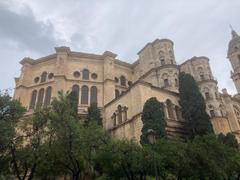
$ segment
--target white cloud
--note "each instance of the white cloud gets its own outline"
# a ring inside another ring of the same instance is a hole
[[[44,33],[44,29],[48,32],[39,45],[33,45],[35,53],[31,51],[31,47],[24,46],[16,50],[16,52],[29,51],[29,56],[38,55],[47,55],[46,52],[51,50],[54,43],[58,45],[67,45],[76,51],[84,51],[88,52],[101,53],[106,50],[110,50],[119,55],[119,58],[132,62],[137,58],[137,52],[148,42],[152,41],[157,38],[169,38],[173,40],[175,44],[175,55],[179,63],[194,56],[206,56],[210,57],[213,71],[219,82],[220,89],[227,87],[231,93],[235,92],[233,84],[229,77],[231,68],[230,64],[226,58],[227,46],[230,39],[230,33],[229,24],[231,23],[236,29],[240,31],[240,24],[239,20],[240,12],[240,0],[203,0],[199,1],[187,0],[173,0],[169,1],[159,0],[153,0],[149,1],[143,0],[123,0],[119,1],[115,0],[70,0],[66,1],[58,0],[43,0],[39,1],[27,0],[5,1],[5,7],[11,5],[13,11],[21,17],[26,18],[23,9],[28,8],[34,25],[40,25],[41,32]],[[9,34],[4,37],[12,40],[20,39],[13,34]],[[27,38],[21,38],[21,42],[28,44],[32,41]],[[18,57],[13,56],[14,62],[19,61]],[[5,87],[13,83],[6,82],[3,87]],[[17,30],[16,34],[20,34]],[[4,78],[0,80],[4,82]]]

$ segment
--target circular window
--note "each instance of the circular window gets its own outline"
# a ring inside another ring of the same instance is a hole
[[[49,80],[53,79],[54,75],[55,74],[51,73],[48,75],[48,79],[51,79]]]
[[[98,77],[96,73],[94,73],[91,75],[92,79],[97,79],[97,77]]]
[[[39,77],[36,77],[34,80],[35,83],[38,83],[40,79]]]
[[[75,71],[73,74],[75,78],[79,78],[80,76],[80,72],[79,71]]]
[[[115,78],[115,82],[118,83],[119,81],[119,80],[116,76]]]

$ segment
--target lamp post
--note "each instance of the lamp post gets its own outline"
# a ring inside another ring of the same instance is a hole
[[[156,134],[154,130],[152,129],[148,129],[147,134],[147,138],[150,144],[151,144],[152,150],[153,152],[153,146],[156,142]],[[158,175],[157,168],[154,156],[154,151],[153,153],[153,157],[154,167],[156,180],[159,180]]]

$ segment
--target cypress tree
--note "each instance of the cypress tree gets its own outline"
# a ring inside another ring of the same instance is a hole
[[[166,134],[165,128],[166,124],[164,117],[163,106],[154,96],[146,101],[144,105],[142,114],[141,118],[143,123],[143,126],[141,131],[142,133],[140,142],[143,146],[143,144],[148,144],[147,133],[149,129],[150,129],[154,130],[156,134],[156,138],[164,137]]]
[[[95,122],[99,125],[102,126],[102,119],[100,109],[98,108],[96,103],[92,103],[88,109],[88,113],[87,118],[88,122]]]
[[[201,136],[209,133],[213,133],[213,130],[209,115],[206,112],[206,106],[205,101],[194,79],[190,74],[186,74],[182,72],[181,72],[179,76],[179,89],[180,101],[179,103],[182,109],[182,114],[185,120],[189,121],[191,132],[191,137],[193,137],[197,135]]]

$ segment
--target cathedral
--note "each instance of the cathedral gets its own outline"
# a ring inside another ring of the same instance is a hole
[[[174,43],[168,39],[158,39],[145,45],[138,53],[138,58],[135,62],[131,64],[118,59],[116,54],[107,50],[102,54],[93,54],[71,51],[70,47],[56,47],[53,54],[37,59],[33,59],[26,57],[21,60],[21,76],[15,79],[16,86],[14,94],[14,98],[20,100],[23,106],[27,108],[27,115],[31,115],[36,107],[45,107],[50,104],[52,97],[56,97],[59,91],[67,92],[74,91],[78,97],[78,111],[80,116],[86,115],[87,110],[91,103],[96,103],[102,112],[104,128],[111,133],[114,137],[140,140],[141,131],[142,127],[141,114],[145,102],[151,97],[155,97],[164,104],[164,113],[167,124],[166,128],[167,134],[170,138],[183,137],[187,135],[186,123],[181,114],[181,107],[179,106],[178,81],[179,72],[183,72],[191,74],[195,79],[204,98],[206,103],[206,111],[210,116],[214,131],[217,134],[221,133],[225,134],[229,132],[233,133],[240,143],[240,36],[234,31],[232,31],[232,37],[229,43],[227,56],[231,63],[233,70],[231,73],[231,77],[237,89],[237,94],[233,96],[229,95],[225,88],[219,93],[218,86],[218,82],[213,76],[209,62],[209,58],[204,56],[196,57],[187,60],[181,64],[177,64],[174,53]]]

